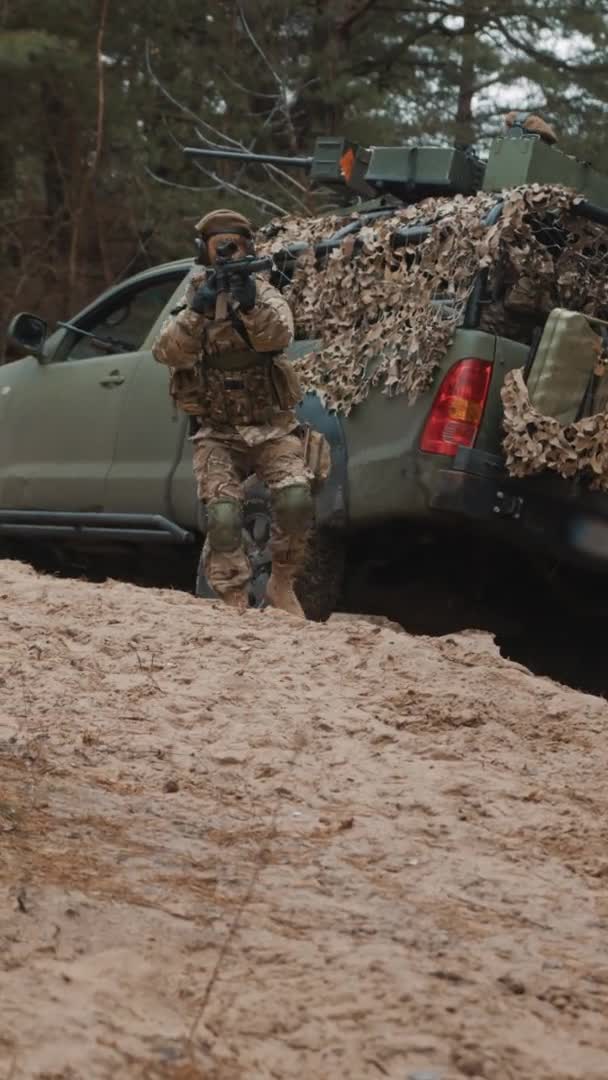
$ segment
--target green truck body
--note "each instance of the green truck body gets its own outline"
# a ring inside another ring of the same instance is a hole
[[[187,418],[171,406],[166,369],[154,362],[150,348],[160,325],[183,291],[182,283],[192,263],[185,260],[144,272],[105,294],[72,321],[81,326],[100,326],[99,314],[110,304],[122,305],[130,294],[157,284],[156,295],[169,294],[149,326],[139,348],[121,353],[72,358],[69,330],[60,330],[47,340],[43,357],[30,356],[0,368],[0,505],[1,509],[163,514],[186,529],[196,529],[198,509],[191,472],[191,450],[187,435]],[[325,414],[314,395],[307,395],[299,411],[328,433],[333,444],[344,449],[345,491],[324,514],[324,524],[353,527],[428,513],[428,489],[436,472],[450,462],[441,455],[420,454],[418,446],[432,395],[424,394],[412,406],[401,396],[390,398],[374,388],[366,401],[344,419]],[[436,382],[461,358],[473,356],[493,362],[495,372],[477,447],[496,453],[500,439],[498,394],[505,370],[524,363],[526,347],[476,330],[460,330],[446,356]],[[309,342],[295,342],[293,354],[309,349]]]

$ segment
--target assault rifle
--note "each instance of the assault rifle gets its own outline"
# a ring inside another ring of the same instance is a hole
[[[244,277],[266,271],[271,271],[274,267],[274,262],[271,256],[259,257],[253,254],[237,260],[232,257],[238,250],[237,244],[233,241],[225,241],[216,248],[216,262],[211,272],[215,274],[217,296],[216,311],[216,317],[225,319],[228,309],[228,294],[230,290],[230,279],[235,276]]]
[[[227,291],[229,278],[234,275],[243,277],[273,269],[273,260],[270,256],[260,257],[253,254],[237,260],[231,258],[238,249],[237,244],[233,241],[226,241],[217,247],[215,269],[218,292]]]

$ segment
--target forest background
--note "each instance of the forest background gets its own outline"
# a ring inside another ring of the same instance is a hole
[[[17,310],[32,310],[51,321],[71,315],[104,288],[148,266],[193,252],[193,226],[202,213],[218,204],[236,207],[260,222],[282,213],[311,213],[327,203],[327,193],[309,191],[305,173],[216,162],[196,163],[183,156],[183,145],[219,145],[288,154],[309,154],[318,134],[344,134],[364,144],[398,144],[416,139],[439,144],[474,144],[482,154],[510,107],[541,112],[559,131],[561,148],[608,170],[608,1],[504,0],[196,0],[4,0],[0,6],[0,256],[0,356],[4,355],[7,319]]]

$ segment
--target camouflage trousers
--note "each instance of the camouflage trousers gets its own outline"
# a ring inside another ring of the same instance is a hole
[[[271,549],[273,566],[289,567],[295,576],[304,561],[310,522],[302,522],[277,513],[277,505],[286,489],[294,490],[294,486],[310,490],[312,475],[304,460],[303,441],[293,433],[281,434],[252,446],[235,436],[223,440],[219,435],[205,435],[193,441],[193,466],[199,497],[211,513],[214,505],[234,499],[242,512],[244,497],[244,481],[253,473],[270,489],[272,510]],[[208,582],[220,597],[233,589],[244,589],[251,577],[251,567],[242,537],[233,550],[214,550],[208,535],[203,550],[203,565]]]

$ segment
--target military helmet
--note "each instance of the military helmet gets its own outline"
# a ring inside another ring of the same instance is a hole
[[[235,211],[227,209],[217,209],[208,213],[199,221],[195,227],[196,232],[205,240],[212,236],[229,233],[233,233],[244,236],[250,239],[254,236],[251,224],[245,216]]]

